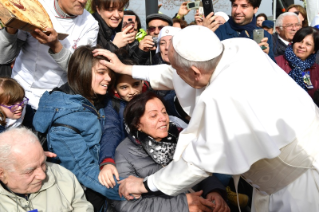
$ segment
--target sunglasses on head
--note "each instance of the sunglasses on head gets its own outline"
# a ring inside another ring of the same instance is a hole
[[[165,26],[156,26],[158,27],[154,26],[150,26],[149,28],[148,26],[148,31],[150,32],[154,32],[156,29],[157,27],[159,31]]]

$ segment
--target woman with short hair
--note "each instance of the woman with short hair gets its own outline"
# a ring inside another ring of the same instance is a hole
[[[257,27],[263,28],[262,27],[262,25],[263,21],[268,20],[266,14],[262,13],[261,13],[257,15],[256,18],[256,23]]]
[[[306,27],[298,30],[294,36],[292,44],[287,47],[284,54],[275,58],[278,65],[293,79],[305,90],[308,92],[311,97],[313,97],[315,92],[319,87],[319,65],[315,63],[316,53],[319,48],[319,30],[311,27]]]
[[[108,50],[113,52],[120,48],[125,48],[129,57],[133,58],[138,64],[145,64],[148,58],[149,53],[143,51],[144,47],[143,43],[139,43],[135,39],[136,34],[135,27],[137,28],[136,24],[133,26],[131,25],[122,30],[122,23],[124,15],[124,9],[128,7],[129,3],[129,0],[92,0],[91,8],[95,12],[91,15],[98,21],[99,25],[99,31],[98,35],[97,44]],[[136,20],[139,20],[138,16],[136,16]],[[126,12],[127,14],[132,12]],[[137,25],[139,23],[136,21]]]
[[[144,178],[156,172],[171,162],[173,158],[178,139],[179,134],[182,129],[175,124],[171,122],[161,99],[154,92],[148,91],[134,97],[127,105],[124,112],[124,117],[128,134],[127,138],[123,140],[116,150],[115,157],[116,166],[121,177],[125,178],[132,175]],[[169,196],[160,192],[144,194],[141,198],[128,201],[114,201],[115,208],[118,212],[131,211],[129,212],[152,211],[157,212],[178,211],[182,212],[195,211],[211,211],[230,212],[229,208],[223,198],[226,198],[225,188],[213,175],[201,182],[192,189],[198,192],[192,193],[182,193],[176,196]],[[215,208],[207,208],[198,201],[201,195],[210,201],[215,202]]]

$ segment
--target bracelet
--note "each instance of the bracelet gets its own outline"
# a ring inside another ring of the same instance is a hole
[[[152,192],[149,188],[147,183],[147,179],[144,179],[143,183],[145,188],[148,192]]]
[[[182,18],[178,13],[176,16],[177,19],[182,19]]]

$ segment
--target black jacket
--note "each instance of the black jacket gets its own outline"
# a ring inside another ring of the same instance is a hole
[[[273,48],[274,56],[276,57],[282,55],[284,55],[285,51],[287,47],[287,45],[278,37],[278,33],[277,32],[273,34],[272,33],[273,44]]]
[[[125,178],[130,175],[134,175],[143,178],[156,172],[163,167],[155,162],[145,151],[141,145],[139,145],[128,137],[120,143],[116,150],[115,159],[116,167],[121,178]],[[151,211],[162,212],[189,212],[186,195],[185,193],[174,196],[169,196],[159,192],[156,194],[148,194],[144,195],[139,199],[127,201],[114,201],[113,204],[118,212],[130,211],[131,212]],[[225,198],[225,189],[221,183],[212,175],[201,182],[193,188],[196,191],[203,190],[203,198],[209,193],[213,191],[218,191]]]
[[[100,16],[97,12],[92,14],[94,18],[98,21],[99,26],[99,30],[98,35],[97,44],[106,49],[112,52],[113,52],[119,49],[112,41],[113,40],[116,33],[121,32],[121,24],[115,29],[111,29],[105,22],[101,16]],[[134,60],[137,64],[143,65],[145,64],[149,54],[148,53],[143,51],[138,48],[138,42],[136,39],[134,42],[123,47],[128,53],[128,57],[129,57]]]

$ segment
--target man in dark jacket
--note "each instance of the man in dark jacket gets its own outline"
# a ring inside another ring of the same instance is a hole
[[[255,13],[257,12],[261,2],[261,0],[231,0],[232,6],[231,18],[224,24],[220,26],[215,32],[221,41],[231,38],[238,37],[244,37],[253,39],[253,29],[262,29],[256,26],[256,22]],[[264,38],[261,43],[259,43],[260,46],[264,46],[265,49],[263,51],[268,54],[270,58],[274,60],[273,47],[271,36],[267,31],[264,31],[264,37],[268,37],[268,41]]]
[[[296,32],[301,28],[301,24],[300,21],[295,13],[290,12],[286,12],[286,13],[281,14],[278,18],[276,22],[276,33],[272,35],[274,56],[276,57],[284,54],[285,51],[287,47],[292,40]]]

